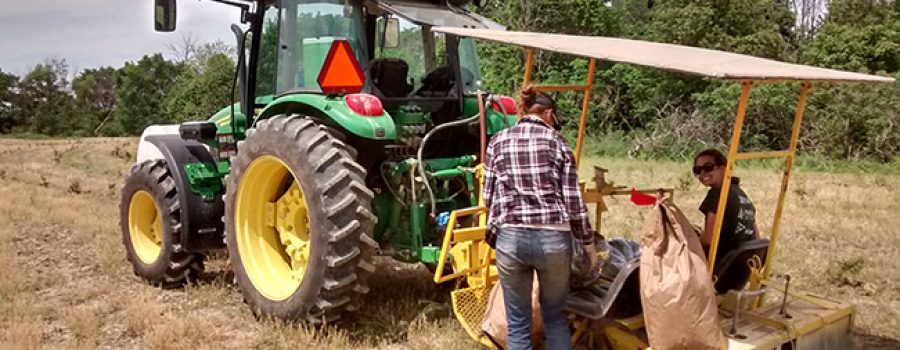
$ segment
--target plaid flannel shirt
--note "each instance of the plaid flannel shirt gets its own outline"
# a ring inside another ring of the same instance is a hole
[[[587,209],[582,199],[572,151],[561,135],[535,116],[527,115],[514,126],[500,132],[493,137],[487,147],[484,174],[483,199],[489,208],[489,225],[518,224],[569,224],[573,235],[583,244],[592,243],[596,234],[590,226]]]

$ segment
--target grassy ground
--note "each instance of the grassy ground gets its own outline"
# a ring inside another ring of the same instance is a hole
[[[309,348],[472,349],[474,345],[449,313],[446,288],[434,287],[424,267],[379,260],[380,273],[371,284],[373,289],[357,317],[344,325],[315,330],[300,325],[255,319],[242,302],[221,257],[212,259],[201,283],[178,290],[162,290],[141,284],[125,260],[118,225],[118,203],[123,173],[132,162],[136,141],[129,139],[38,140],[0,139],[0,266],[4,267],[0,284],[0,349],[136,348],[159,349],[230,348],[286,348],[308,343]],[[858,304],[856,323],[857,343],[864,348],[900,348],[900,266],[898,262],[900,215],[900,172],[856,173],[801,172],[795,172],[790,189],[774,270],[793,274],[799,288]],[[599,164],[612,170],[608,178],[618,184],[641,187],[677,187],[676,202],[686,209],[695,208],[705,192],[688,173],[688,164],[588,157],[584,165]],[[778,188],[778,172],[760,165],[737,171],[759,211],[761,229],[769,230]],[[634,207],[624,198],[612,200],[602,228],[604,235],[633,237],[647,209]],[[582,179],[592,176],[588,166],[583,167]],[[699,220],[699,212],[687,210],[695,220]]]

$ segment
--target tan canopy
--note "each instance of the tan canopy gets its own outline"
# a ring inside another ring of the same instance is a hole
[[[508,31],[501,30],[436,27],[432,31],[465,37],[469,37],[566,54],[615,62],[632,64],[665,70],[730,80],[769,80],[890,83],[895,80],[891,78],[787,63],[745,55],[721,51],[670,44],[616,38]]]

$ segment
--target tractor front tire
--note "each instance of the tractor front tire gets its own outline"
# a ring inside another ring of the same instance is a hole
[[[279,115],[259,122],[255,128],[248,130],[246,140],[239,143],[237,156],[232,159],[232,171],[228,178],[225,217],[227,246],[232,267],[244,298],[256,315],[287,320],[300,320],[315,324],[335,322],[347,313],[359,309],[361,297],[368,292],[367,279],[375,270],[371,259],[378,245],[371,237],[376,220],[371,210],[372,191],[365,186],[365,169],[353,160],[354,150],[334,136],[327,128],[299,115]]]
[[[204,255],[186,252],[182,245],[181,204],[178,199],[178,190],[164,160],[149,160],[134,165],[126,176],[120,204],[120,222],[127,259],[132,265],[135,274],[151,284],[167,288],[180,287],[197,276],[203,269]]]

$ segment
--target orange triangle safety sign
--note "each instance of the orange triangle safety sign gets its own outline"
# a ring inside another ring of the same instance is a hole
[[[325,60],[317,80],[324,94],[351,93],[356,93],[361,91],[365,81],[365,77],[355,57],[348,41],[344,40],[335,40],[332,45]]]

